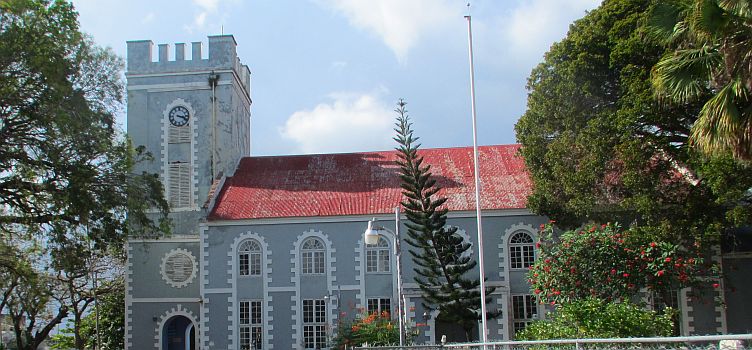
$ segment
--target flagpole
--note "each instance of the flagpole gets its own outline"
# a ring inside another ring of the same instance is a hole
[[[475,98],[474,73],[473,52],[472,39],[471,16],[468,14],[465,18],[467,19],[468,29],[469,54],[470,70],[470,86],[473,141],[474,167],[476,211],[477,221],[479,267],[480,277],[481,311],[481,328],[483,347],[485,350],[488,339],[486,309],[486,301],[485,278],[483,240],[481,212],[480,197],[479,157],[478,153],[477,136]]]

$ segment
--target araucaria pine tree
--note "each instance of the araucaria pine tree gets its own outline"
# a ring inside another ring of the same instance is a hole
[[[418,137],[414,137],[411,123],[405,108],[406,103],[400,99],[396,111],[399,115],[396,123],[398,160],[400,171],[401,185],[405,199],[401,204],[407,217],[407,241],[412,247],[409,251],[416,266],[415,271],[418,275],[415,279],[422,292],[424,307],[439,310],[438,321],[458,324],[464,329],[468,342],[472,338],[471,333],[480,318],[480,279],[467,277],[477,264],[469,255],[470,243],[457,233],[457,227],[446,226],[447,209],[444,205],[446,198],[439,197],[436,193],[440,190],[430,171],[430,165],[423,165],[423,157],[418,154]],[[487,288],[488,295],[494,288]]]

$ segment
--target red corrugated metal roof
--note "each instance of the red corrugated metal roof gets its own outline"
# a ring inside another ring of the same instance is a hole
[[[287,156],[247,157],[242,159],[234,175],[226,180],[210,216],[209,220],[229,220],[269,218],[380,214],[391,213],[402,198],[395,151],[378,152]],[[516,155],[520,145],[479,146],[482,189],[481,202],[482,209],[504,209],[525,208],[527,195],[531,192],[531,182],[525,169],[523,160]],[[470,211],[475,209],[472,147],[459,148],[421,149],[418,153],[425,158],[424,164],[430,164],[433,175],[442,189],[438,194],[448,198],[446,205],[450,211]]]

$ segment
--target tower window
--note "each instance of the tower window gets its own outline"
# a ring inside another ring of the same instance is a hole
[[[169,188],[168,189],[168,199],[171,208],[188,208],[192,206],[191,176],[192,172],[192,166],[188,163],[175,162],[169,164],[168,173]]]

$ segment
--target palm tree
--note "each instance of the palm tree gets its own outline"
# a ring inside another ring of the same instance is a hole
[[[752,75],[752,0],[672,0],[659,2],[653,9],[650,17],[649,32],[665,40],[674,50],[663,57],[654,67],[652,73],[652,82],[658,97],[678,103],[705,101],[691,132],[689,142],[705,153],[711,155],[732,154],[736,159],[748,162],[752,160]]]

